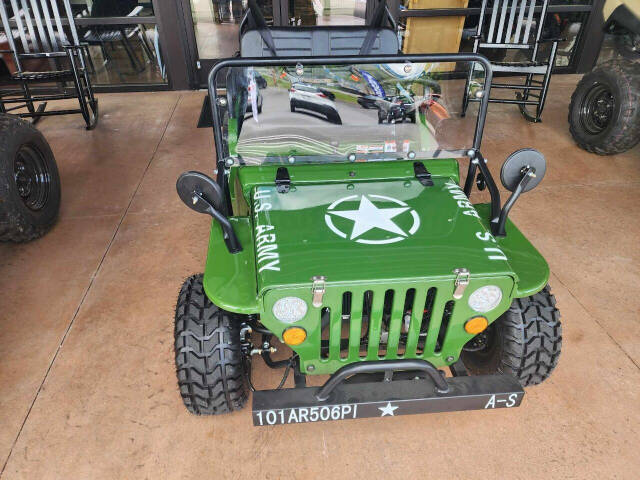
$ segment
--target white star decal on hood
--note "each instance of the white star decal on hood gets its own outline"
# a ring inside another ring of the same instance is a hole
[[[339,216],[354,221],[354,225],[350,238],[352,240],[357,238],[372,229],[377,228],[405,237],[408,235],[392,221],[393,218],[409,210],[409,207],[391,208],[377,208],[364,194],[361,198],[358,210],[336,211],[330,211],[331,214]]]

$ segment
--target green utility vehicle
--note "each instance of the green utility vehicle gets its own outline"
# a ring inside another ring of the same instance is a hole
[[[175,320],[176,367],[180,392],[187,409],[194,414],[221,414],[242,408],[253,385],[250,365],[261,356],[269,367],[285,369],[282,382],[272,390],[253,391],[253,424],[266,425],[471,409],[488,409],[519,406],[526,386],[542,383],[556,366],[561,348],[561,327],[555,301],[548,287],[549,269],[543,257],[507,217],[518,195],[535,187],[545,175],[545,158],[532,148],[512,153],[501,169],[502,184],[513,193],[504,205],[480,148],[491,78],[490,64],[483,56],[471,55],[407,55],[229,59],[218,63],[210,73],[210,91],[217,159],[216,181],[199,172],[186,172],[177,181],[178,194],[190,209],[213,216],[205,273],[188,278],[180,291]],[[386,96],[380,89],[391,81],[414,96],[417,122],[378,122],[378,112],[357,101],[364,95]],[[321,86],[304,98],[316,107],[289,109],[290,88],[298,83]],[[463,119],[460,114],[465,80],[471,71],[471,93],[480,99]],[[489,191],[489,203],[472,203],[469,197],[474,186]],[[262,77],[262,113],[246,107],[257,101],[256,78]],[[306,387],[307,375],[330,375],[322,387]],[[317,111],[330,106],[341,116],[339,125]],[[466,181],[460,184],[459,162],[468,163]],[[296,388],[282,388],[292,369]],[[271,358],[275,352],[290,352],[283,361]],[[443,368],[449,368],[454,376],[444,377]]]
[[[607,0],[603,7],[605,38],[601,48],[598,66],[582,78],[572,96],[568,119],[572,136],[580,147],[590,152],[602,155],[616,154],[629,150],[640,142],[640,0]]]

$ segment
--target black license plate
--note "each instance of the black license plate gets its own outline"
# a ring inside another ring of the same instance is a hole
[[[525,392],[515,378],[504,375],[480,376],[456,377],[447,379],[450,388],[448,393],[437,393],[432,383],[425,379],[366,383],[346,383],[338,386],[327,401],[321,403],[314,397],[320,388],[314,387],[256,391],[253,396],[253,421],[255,426],[342,420],[361,418],[377,418],[416,414],[469,410],[484,410],[519,407]]]

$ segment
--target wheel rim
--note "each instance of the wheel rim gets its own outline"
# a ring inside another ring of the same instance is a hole
[[[595,135],[599,134],[607,128],[611,122],[615,106],[615,99],[609,88],[605,85],[601,84],[595,84],[593,88],[589,91],[582,101],[580,111],[580,121],[584,129],[589,133]]]
[[[51,189],[51,175],[43,155],[36,149],[29,145],[22,145],[16,154],[14,161],[14,180],[19,195],[24,204],[31,210],[36,211],[40,210],[46,205]]]

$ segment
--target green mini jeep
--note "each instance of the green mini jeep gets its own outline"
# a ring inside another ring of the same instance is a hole
[[[518,150],[507,159],[501,171],[502,184],[512,193],[504,205],[480,148],[491,78],[490,64],[483,56],[468,54],[245,58],[228,59],[215,65],[208,80],[217,156],[216,181],[199,172],[184,172],[176,184],[181,199],[193,210],[213,216],[205,273],[188,278],[180,291],[175,318],[175,351],[179,391],[188,410],[196,414],[222,414],[244,407],[249,389],[253,391],[253,422],[257,426],[435,412],[516,407],[522,402],[525,387],[545,380],[557,364],[561,346],[561,328],[554,298],[548,287],[549,269],[544,259],[507,216],[518,196],[538,185],[545,173],[544,156],[532,149]],[[417,121],[378,122],[377,103],[412,95]],[[269,367],[285,369],[281,383],[270,390],[254,390],[250,365],[260,356]],[[466,79],[476,101],[463,119],[460,114]],[[489,203],[473,204],[469,198],[474,186],[488,190]],[[322,387],[305,386],[307,375],[329,375]],[[466,181],[460,185],[459,162],[468,162]],[[293,371],[295,388],[283,388],[289,372]]]

